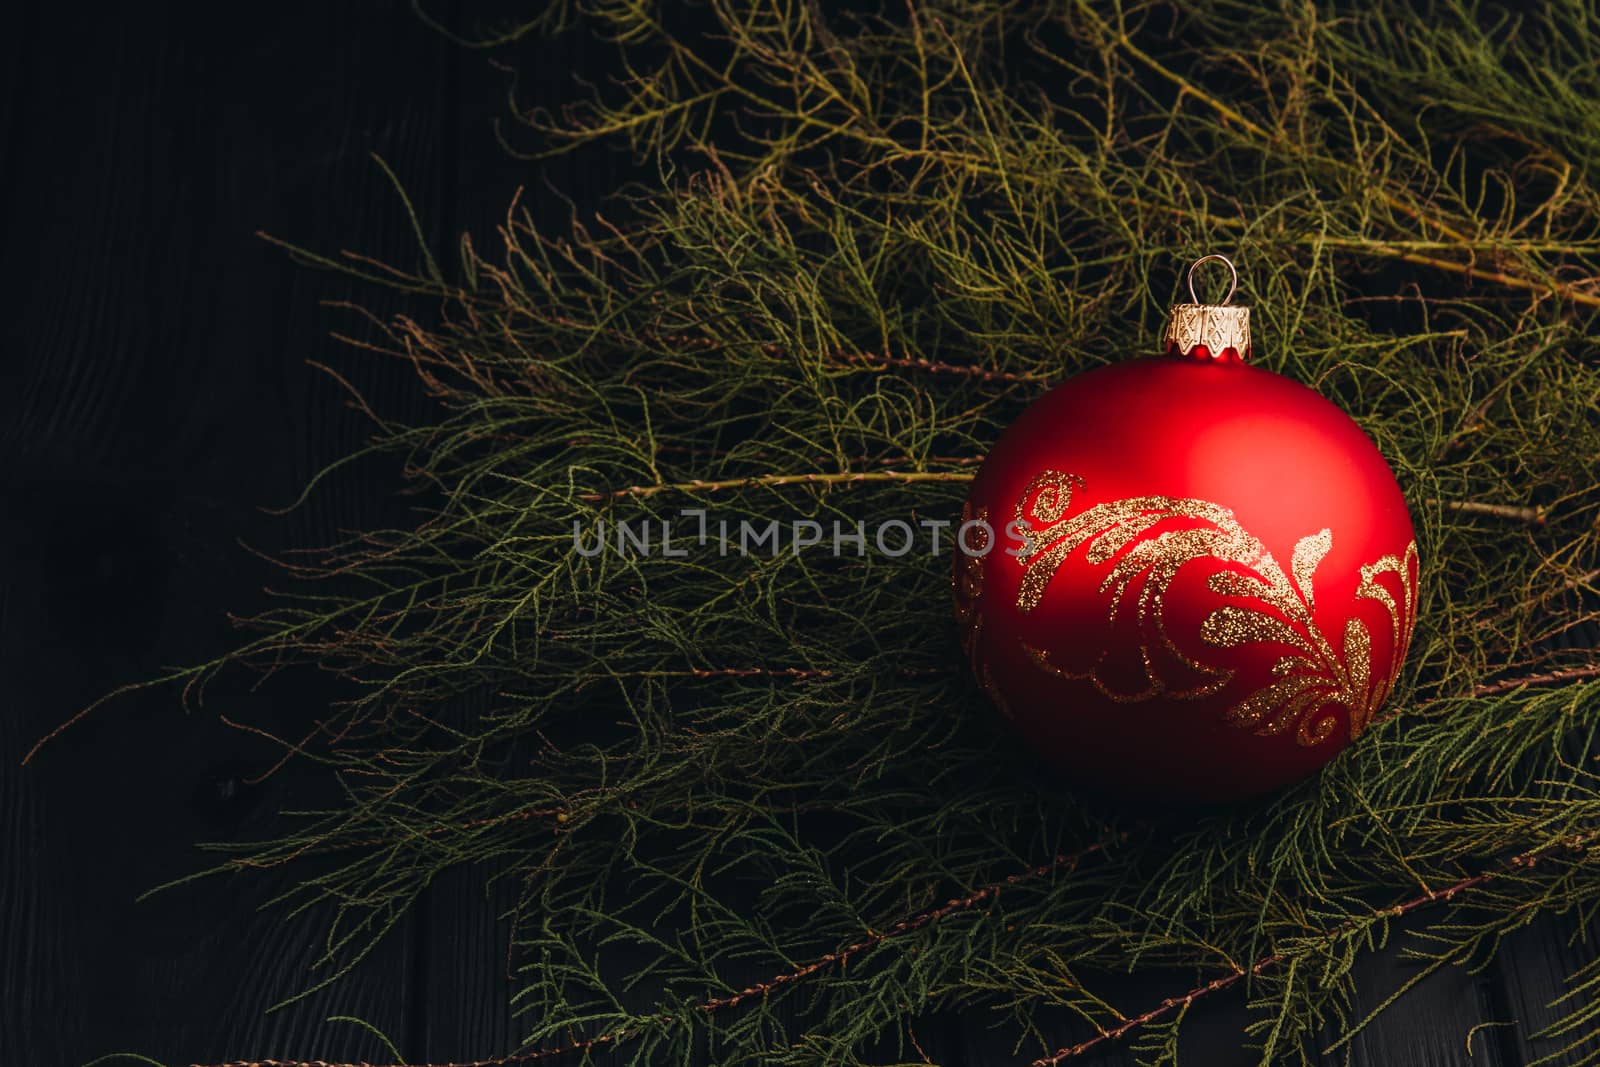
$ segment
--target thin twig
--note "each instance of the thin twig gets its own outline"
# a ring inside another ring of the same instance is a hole
[[[700,679],[766,677],[787,678],[799,680],[834,677],[835,671],[825,668],[805,668],[726,667],[722,668],[691,668],[683,672],[658,672],[665,675],[681,674]]]
[[[1096,1036],[1032,1061],[1031,1067],[1052,1067],[1126,1035],[1139,1027],[1156,1021],[1203,998],[1231,987],[1248,976],[1258,975],[1285,961],[1288,955],[1281,951],[1265,955],[1249,966],[1219,977],[1180,996],[1167,998],[1154,1007],[1111,1028],[1101,1030]],[[1556,841],[1512,857],[1500,866],[1463,879],[1444,888],[1427,892],[1395,906],[1344,923],[1323,935],[1327,939],[1336,938],[1356,928],[1359,923],[1379,919],[1396,919],[1435,903],[1452,900],[1455,896],[1474,889],[1514,871],[1530,869],[1559,848],[1580,849],[1600,835],[1600,830]]]
[[[1017,383],[1047,385],[1057,380],[1049,376],[996,371],[970,365],[959,365],[918,358],[893,357],[871,353],[836,353],[828,357],[836,361],[861,365],[895,368],[964,376],[987,382]]]
[[[1411,263],[1462,274],[1469,279],[1480,278],[1508,287],[1539,293],[1551,293],[1577,303],[1600,308],[1600,297],[1569,284],[1557,281],[1541,282],[1478,267],[1471,263],[1460,263],[1377,244],[1369,247],[1371,252]]]
[[[833,966],[842,966],[853,957],[888,941],[923,928],[957,912],[970,910],[997,898],[1004,889],[1062,871],[1072,872],[1081,862],[1124,840],[1127,834],[1119,833],[1071,854],[1061,854],[1048,861],[933,908],[901,920],[842,949],[728,995],[708,1000],[696,1006],[699,1012],[709,1014],[773,992]],[[504,1067],[590,1051],[634,1038],[651,1026],[681,1019],[681,1012],[667,1011],[645,1017],[632,1025],[562,1045],[499,1057],[472,1061],[419,1065],[410,1067]],[[197,1064],[192,1067],[408,1067],[402,1064],[343,1063],[318,1060],[283,1060],[265,1059],[206,1065]]]
[[[1437,498],[1427,498],[1426,503],[1431,506],[1439,506],[1449,510],[1463,513],[1476,514],[1522,522],[1534,526],[1543,526],[1547,519],[1545,509],[1534,506],[1513,505],[1471,501],[1441,500]]]
[[[764,475],[713,481],[695,479],[685,482],[655,485],[635,486],[599,493],[582,494],[578,499],[594,502],[627,497],[642,498],[669,492],[695,493],[759,487],[777,487],[802,484],[831,485],[839,486],[870,482],[888,483],[951,482],[970,482],[975,476],[969,471],[906,472],[890,470],[875,472],[847,472]]]
[[[971,482],[976,475],[969,471],[888,471],[774,474],[719,480],[692,479],[685,482],[632,486],[603,492],[582,494],[577,498],[590,503],[625,498],[643,498],[670,492],[699,493],[761,487],[778,487],[803,484],[846,485],[870,482],[886,483]],[[1546,521],[1545,511],[1538,507],[1428,498],[1425,503],[1459,512],[1479,514],[1518,521],[1538,526]],[[981,458],[949,459],[950,463],[981,465]]]
[[[1099,842],[1075,853],[1058,855],[1049,861],[976,890],[964,897],[950,899],[943,905],[898,922],[882,931],[876,932],[835,953],[830,953],[798,969],[752,985],[735,994],[704,1003],[699,1007],[706,1012],[734,1006],[744,1000],[767,994],[835,964],[843,964],[851,957],[891,939],[920,929],[956,912],[968,910],[998,897],[1002,889],[1064,870],[1071,872],[1082,860],[1103,851],[1112,841]]]
[[[1552,684],[1596,678],[1600,678],[1600,664],[1579,667],[1521,676],[1483,684],[1474,688],[1473,695],[1479,697],[1498,695],[1528,687]]]

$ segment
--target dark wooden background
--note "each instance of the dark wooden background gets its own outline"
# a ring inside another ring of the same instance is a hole
[[[245,6],[151,2],[28,6],[8,13],[0,48],[0,672],[0,1067],[65,1067],[123,1050],[172,1064],[263,1058],[388,1061],[375,1037],[338,1016],[358,1016],[390,1035],[410,1063],[471,1060],[514,1052],[519,1032],[506,1004],[504,931],[472,871],[455,872],[430,888],[412,915],[348,981],[272,1015],[265,1009],[305,985],[315,929],[259,907],[294,871],[203,883],[136,900],[142,891],[203,864],[194,842],[248,837],[304,798],[305,780],[291,773],[249,785],[275,754],[204,712],[185,717],[171,692],[140,693],[103,709],[22,768],[19,757],[50,727],[107,689],[222,650],[231,633],[223,612],[261,608],[270,573],[237,542],[272,550],[317,543],[384,510],[390,471],[355,471],[286,519],[268,518],[258,506],[288,502],[312,472],[363,439],[362,421],[308,361],[335,362],[390,411],[421,410],[405,369],[354,354],[328,336],[354,320],[320,303],[356,295],[344,279],[296,267],[252,234],[259,229],[330,252],[346,247],[407,264],[417,258],[399,203],[368,154],[381,153],[408,188],[435,248],[446,254],[464,229],[485,249],[515,187],[539,203],[547,176],[568,188],[608,184],[591,160],[519,163],[497,148],[490,119],[504,110],[505,77],[424,27],[404,3],[373,0]],[[1534,1039],[1567,970],[1593,955],[1559,922],[1521,931],[1483,971],[1445,973],[1415,988],[1353,1044],[1352,1062],[1368,1065],[1523,1064],[1559,1045]],[[971,1066],[1027,1062],[974,1018],[954,1016],[919,1025],[917,1040],[936,1062]],[[1240,1002],[1221,998],[1194,1013],[1194,1064],[1236,1064]],[[525,47],[519,57],[525,99],[569,82],[571,45]],[[1387,998],[1411,973],[1395,947],[1364,965],[1360,998],[1369,1007]],[[231,689],[215,707],[262,700],[315,707],[316,684],[304,680],[260,694]],[[1174,987],[1129,981],[1126,1008],[1149,1007]],[[459,4],[430,0],[441,20],[461,24]],[[392,298],[362,292],[367,307],[392,311]],[[1116,1048],[1084,1063],[1126,1063]]]

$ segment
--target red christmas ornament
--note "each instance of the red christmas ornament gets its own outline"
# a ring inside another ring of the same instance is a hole
[[[1299,383],[1250,365],[1248,308],[1230,306],[1178,304],[1166,328],[1166,355],[1098,369],[1065,382],[1027,409],[995,445],[973,482],[954,556],[955,600],[965,649],[982,687],[1024,736],[1077,782],[1127,795],[1206,802],[1238,799],[1296,781],[1325,764],[1368,726],[1395,684],[1411,638],[1418,601],[1418,560],[1412,524],[1394,475],[1372,442],[1339,408]]]

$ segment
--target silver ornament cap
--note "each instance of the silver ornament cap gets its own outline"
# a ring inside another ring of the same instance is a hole
[[[1219,254],[1209,254],[1190,265],[1187,277],[1192,303],[1173,305],[1163,336],[1163,347],[1168,355],[1220,362],[1247,362],[1251,355],[1249,307],[1230,304],[1237,289],[1238,273],[1231,261]],[[1197,268],[1212,260],[1228,266],[1233,281],[1221,304],[1204,304],[1199,301],[1194,288],[1194,273]]]

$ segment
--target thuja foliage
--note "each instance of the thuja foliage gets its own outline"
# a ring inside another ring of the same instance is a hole
[[[1149,1063],[1175,1063],[1183,1027],[1219,989],[1247,989],[1252,1019],[1239,1042],[1263,1063],[1339,1057],[1369,1018],[1354,1007],[1352,965],[1410,923],[1405,945],[1431,967],[1482,965],[1503,935],[1551,911],[1581,931],[1600,904],[1600,795],[1594,775],[1600,682],[1583,640],[1600,574],[1600,346],[1600,23],[1586,6],[1362,5],[943,0],[840,14],[797,2],[648,5],[598,2],[567,5],[496,38],[559,33],[614,52],[615,79],[574,87],[570,107],[519,110],[506,140],[532,155],[613,148],[647,176],[554,229],[512,204],[493,252],[468,243],[403,275],[305,251],[307,259],[417,293],[415,315],[380,322],[374,349],[412,362],[438,404],[426,425],[375,419],[375,444],[420,509],[415,524],[369,531],[291,565],[297,581],[232,656],[188,673],[197,682],[230,665],[331,671],[354,694],[285,748],[338,782],[340,802],[295,818],[281,839],[230,848],[218,871],[293,863],[302,876],[282,904],[332,918],[322,980],[336,980],[442,870],[472,864],[505,891],[524,1047],[633,1062],[842,1063],[917,1060],[916,1020],[956,1008],[1013,1036],[1019,1061],[1067,1062],[1116,1038]],[[945,553],[719,552],[715,525],[953,519],[984,449],[1051,382],[1150,350],[1188,260],[1219,249],[1241,263],[1262,364],[1314,387],[1356,417],[1395,466],[1420,532],[1423,601],[1413,655],[1386,718],[1321,775],[1271,798],[1217,812],[1138,811],[1076,793],[1005,735],[960,663]],[[670,522],[689,554],[575,551],[573,536]],[[1169,967],[1195,995],[1168,1003],[1125,1003],[1106,973]],[[1577,973],[1557,1045],[1600,1029],[1600,972]]]

